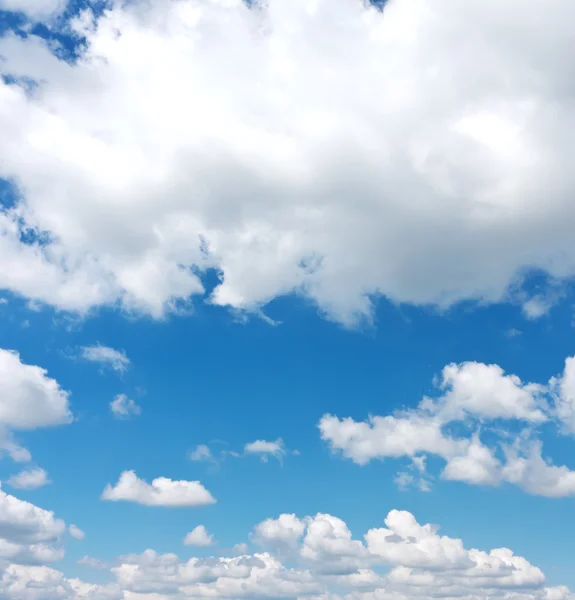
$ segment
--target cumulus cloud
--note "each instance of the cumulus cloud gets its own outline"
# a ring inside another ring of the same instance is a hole
[[[68,529],[70,535],[74,538],[78,540],[83,540],[85,537],[85,532],[73,524],[71,524]]]
[[[361,465],[374,459],[409,458],[414,475],[406,471],[399,472],[395,478],[396,484],[403,489],[417,484],[422,491],[428,491],[430,483],[426,476],[425,458],[429,455],[441,458],[445,463],[440,475],[442,479],[477,485],[496,486],[506,482],[519,486],[529,493],[551,497],[575,496],[575,471],[564,465],[555,465],[543,453],[542,443],[537,436],[537,426],[550,423],[564,433],[574,434],[575,362],[573,358],[567,358],[563,374],[551,378],[546,384],[524,383],[517,376],[508,374],[499,366],[472,362],[448,365],[443,369],[441,378],[436,382],[439,394],[435,399],[424,397],[416,408],[382,416],[374,415],[362,421],[325,414],[319,422],[320,435],[333,450]],[[481,426],[490,423],[491,442],[487,445],[481,436]]]
[[[124,394],[118,394],[110,404],[110,409],[112,413],[116,418],[123,419],[140,415],[142,411],[141,407],[132,399],[130,399]]]
[[[69,393],[61,388],[57,381],[49,377],[46,370],[41,367],[24,363],[17,352],[4,349],[0,349],[0,413],[0,449],[8,453],[13,460],[26,462],[31,459],[30,453],[13,439],[12,432],[18,430],[29,430],[71,423],[73,418],[69,406]]]
[[[76,579],[68,579],[61,573],[45,567],[9,566],[0,582],[0,594],[18,600],[76,600],[81,597],[90,600],[132,599],[167,600],[185,598],[232,598],[236,599],[273,598],[323,600],[380,600],[386,598],[423,600],[461,598],[491,598],[505,600],[572,600],[573,596],[567,587],[546,587],[543,571],[505,547],[482,551],[466,547],[461,539],[440,535],[438,526],[419,523],[411,512],[392,510],[385,519],[384,526],[370,529],[362,539],[355,538],[345,522],[329,513],[303,517],[287,514],[255,525],[253,540],[266,546],[264,551],[239,556],[192,558],[184,562],[174,554],[160,554],[150,549],[142,553],[118,557],[111,569],[115,582],[104,586],[89,584]],[[290,547],[289,565],[281,559],[282,548],[279,543]],[[27,589],[28,596],[19,596],[16,592]],[[84,558],[81,564],[92,564],[93,560]],[[97,568],[107,568],[98,561]]]
[[[575,182],[567,151],[574,124],[572,96],[563,92],[568,87],[575,46],[569,23],[575,12],[572,0],[557,0],[540,11],[535,0],[505,4],[475,0],[455,4],[450,0],[389,0],[382,11],[358,0],[275,0],[266,3],[151,0],[147,2],[115,2],[98,18],[86,11],[73,25],[86,42],[76,65],[59,60],[38,36],[6,36],[0,41],[1,73],[16,77],[0,84],[0,176],[14,180],[23,197],[0,217],[0,287],[59,308],[85,313],[95,306],[110,305],[159,317],[205,292],[197,272],[215,267],[221,278],[209,301],[242,310],[256,310],[277,296],[295,292],[312,300],[329,317],[349,324],[372,315],[372,299],[382,294],[394,302],[447,306],[462,299],[504,300],[527,268],[539,268],[558,280],[574,275],[575,247],[570,226],[575,216],[572,198]],[[35,94],[21,88],[22,77],[41,83]],[[537,298],[524,309],[531,317],[542,312]],[[43,241],[22,240],[22,230],[37,232]],[[509,22],[515,24],[512,40],[506,31]]]
[[[33,469],[25,470],[9,478],[7,482],[13,487],[23,489],[36,489],[44,486],[50,483],[47,472],[41,468],[35,468]]]
[[[119,373],[123,373],[131,365],[131,361],[128,358],[123,350],[117,350],[113,348],[98,344],[93,346],[85,346],[81,348],[81,357],[85,360],[97,363],[104,367],[110,368]]]
[[[198,481],[174,481],[168,478],[160,477],[153,480],[151,484],[138,478],[134,471],[124,471],[115,486],[108,484],[101,495],[102,499],[112,501],[127,501],[150,506],[182,507],[187,506],[200,506],[215,503],[215,500],[208,490]]]
[[[61,544],[61,538],[65,530],[65,523],[60,519],[55,518],[53,513],[21,500],[0,490],[0,559],[22,564],[41,564],[61,559],[63,555]]]
[[[282,439],[278,439],[274,441],[257,440],[253,442],[245,444],[244,449],[244,453],[248,455],[252,454],[259,456],[263,462],[267,462],[270,457],[274,457],[281,462],[286,453],[285,445]]]
[[[198,525],[184,537],[184,545],[194,546],[199,547],[205,547],[213,545],[215,543],[213,535],[208,533],[204,525]]]

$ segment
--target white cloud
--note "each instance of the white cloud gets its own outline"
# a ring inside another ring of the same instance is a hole
[[[153,0],[146,3],[116,3],[96,21],[87,13],[75,23],[88,42],[81,60],[75,66],[56,60],[38,37],[1,39],[2,72],[42,80],[42,93],[32,96],[3,81],[0,87],[0,175],[18,182],[25,198],[0,218],[0,287],[54,306],[83,313],[98,305],[119,305],[131,311],[160,317],[204,290],[194,268],[216,267],[223,278],[210,300],[216,304],[255,310],[279,295],[296,292],[314,301],[327,316],[351,324],[361,315],[370,317],[372,297],[382,294],[394,301],[445,306],[462,299],[502,300],[524,267],[540,268],[559,280],[572,275],[575,255],[571,229],[575,177],[568,161],[569,133],[574,129],[572,96],[565,93],[575,49],[569,25],[575,9],[571,0],[557,0],[540,11],[535,0],[494,5],[491,1],[412,0],[390,1],[382,12],[353,0],[272,0],[254,11],[241,1]],[[48,233],[47,244],[24,244],[20,238],[21,227]],[[506,28],[514,22],[512,39]]]
[[[248,554],[245,546],[241,556],[192,558],[184,562],[174,554],[160,554],[150,549],[142,553],[117,557],[113,567],[85,556],[79,563],[110,570],[116,582],[106,585],[98,585],[67,578],[61,573],[49,568],[12,565],[2,570],[0,578],[0,598],[19,600],[177,600],[183,598],[233,598],[237,600],[263,598],[325,600],[437,600],[459,598],[487,598],[506,600],[573,600],[574,596],[566,586],[546,587],[544,574],[539,568],[505,547],[484,551],[465,547],[462,540],[439,534],[439,526],[420,524],[410,512],[391,510],[385,520],[385,527],[371,528],[362,539],[356,539],[344,521],[329,514],[301,517],[288,514],[255,525],[253,539],[266,547],[265,551]],[[282,563],[282,555],[287,547],[290,551],[288,561]]]
[[[214,545],[214,540],[213,535],[208,533],[204,525],[199,525],[196,527],[185,536],[183,543],[186,545],[200,547],[205,547]]]
[[[106,569],[110,567],[105,561],[85,555],[76,562],[81,565],[85,565],[97,569]]]
[[[124,394],[118,394],[110,404],[110,409],[114,416],[118,418],[127,418],[140,415],[142,411],[141,407],[132,399],[130,399]]]
[[[442,370],[442,377],[436,384],[441,394],[435,399],[425,397],[416,408],[384,416],[370,416],[365,422],[325,414],[318,424],[322,438],[333,450],[363,466],[373,459],[408,458],[412,460],[411,469],[419,472],[417,478],[405,470],[395,476],[396,485],[404,489],[417,483],[420,491],[428,491],[430,483],[426,477],[425,455],[434,455],[445,462],[440,478],[469,484],[495,486],[507,482],[518,486],[529,493],[551,497],[575,496],[575,471],[564,465],[554,465],[550,459],[542,457],[542,444],[538,437],[537,426],[550,422],[559,425],[561,431],[575,433],[575,384],[575,360],[568,358],[562,376],[552,377],[547,384],[523,383],[517,376],[505,374],[500,366],[475,363],[450,364]],[[490,444],[486,444],[481,435],[481,426],[489,423]]]
[[[48,377],[46,370],[40,367],[26,364],[22,362],[17,352],[0,349],[0,386],[2,393],[0,397],[0,424],[12,429],[19,429],[24,430],[70,423],[72,419],[68,404],[68,392],[64,391],[55,380]]]
[[[0,0],[0,9],[15,12],[21,12],[34,19],[44,19],[53,15],[59,12],[66,6],[66,0]]]
[[[70,535],[74,538],[78,540],[83,540],[85,537],[85,532],[73,524],[71,524],[68,529]]]
[[[40,564],[61,559],[63,555],[60,542],[65,529],[65,523],[60,519],[56,519],[53,512],[42,509],[30,503],[21,500],[0,490],[0,559],[23,564]]]
[[[51,483],[45,470],[40,468],[33,468],[35,469],[24,470],[8,479],[8,483],[15,488],[26,489],[36,489]]]
[[[30,430],[70,423],[73,419],[69,406],[69,393],[61,388],[57,381],[49,377],[46,370],[40,367],[23,363],[18,352],[0,349],[0,413],[0,450],[5,451],[14,461],[23,462],[31,460],[30,452],[19,445],[14,439],[12,430]]]
[[[194,450],[190,452],[188,456],[190,460],[198,462],[218,462],[216,458],[213,455],[209,447],[204,444],[199,444]]]
[[[113,501],[128,501],[149,506],[181,507],[188,506],[200,506],[215,503],[215,500],[208,490],[198,481],[176,481],[163,477],[156,478],[150,484],[138,478],[134,471],[124,471],[115,486],[107,485],[102,494],[102,499]]]
[[[108,367],[119,373],[123,373],[132,364],[123,350],[118,350],[98,344],[94,346],[86,346],[81,348],[81,357],[85,360],[98,363],[102,366]]]
[[[286,453],[285,445],[282,439],[278,439],[274,441],[257,440],[253,442],[245,444],[244,449],[244,453],[248,455],[253,454],[258,455],[263,462],[267,462],[270,456],[274,457],[281,462]]]

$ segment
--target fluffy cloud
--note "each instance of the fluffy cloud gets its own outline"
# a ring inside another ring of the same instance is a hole
[[[567,94],[575,44],[569,24],[575,12],[572,0],[557,0],[540,10],[536,0],[512,1],[503,8],[493,0],[389,0],[382,11],[356,0],[272,0],[252,8],[244,1],[152,0],[148,2],[115,2],[96,20],[88,11],[73,25],[87,43],[75,66],[57,59],[38,37],[5,36],[0,42],[1,73],[14,75],[16,83],[0,82],[0,175],[16,183],[23,198],[0,216],[0,287],[63,309],[85,312],[94,306],[113,305],[159,317],[182,306],[192,295],[205,293],[197,272],[214,266],[222,277],[210,301],[239,309],[256,309],[275,297],[292,292],[307,296],[332,318],[348,323],[371,314],[373,296],[384,295],[395,302],[450,304],[461,299],[501,301],[526,267],[540,268],[558,279],[574,275],[575,247],[571,230],[575,178],[566,151],[573,128],[573,99]],[[42,82],[34,94],[18,85],[24,76]],[[41,243],[22,236],[23,229],[42,237]],[[514,22],[512,40],[506,29]],[[535,301],[525,310],[533,315]]]
[[[127,418],[140,415],[142,411],[141,407],[132,399],[130,399],[124,394],[118,394],[109,405],[112,413],[116,418]]]
[[[271,456],[277,459],[281,462],[286,453],[285,445],[282,439],[278,439],[274,441],[257,440],[253,442],[245,444],[244,449],[244,453],[249,455],[250,454],[258,455],[263,462],[267,462],[270,456]]]
[[[46,370],[40,367],[23,363],[18,352],[0,349],[0,448],[9,454],[15,461],[27,461],[31,458],[30,453],[15,442],[11,432],[15,430],[28,430],[71,423],[72,415],[69,406],[69,393],[61,388],[57,381],[49,377]]]
[[[102,499],[112,501],[128,501],[149,506],[181,507],[188,506],[200,506],[215,503],[215,500],[208,490],[198,481],[176,481],[163,477],[156,478],[150,484],[138,478],[134,471],[124,471],[115,486],[107,485],[102,494]]]
[[[71,524],[68,529],[70,535],[74,538],[78,540],[83,540],[85,537],[85,532],[73,524]]]
[[[38,468],[33,468],[35,469],[24,470],[8,479],[8,483],[15,488],[24,489],[36,489],[44,486],[50,483],[48,475],[44,469]]]
[[[68,403],[68,393],[63,390],[55,380],[48,377],[46,371],[40,367],[26,364],[22,362],[17,352],[0,349],[0,388],[2,392],[0,399],[0,424],[8,428],[26,430],[69,423],[72,419]]]
[[[119,373],[123,373],[131,365],[131,361],[128,358],[123,350],[117,350],[113,348],[98,344],[93,346],[85,346],[81,348],[81,357],[85,360],[98,363],[101,365],[112,369]]]
[[[200,547],[205,547],[213,545],[214,543],[213,535],[208,533],[204,525],[199,525],[196,527],[185,536],[184,541],[185,545]]]
[[[440,535],[437,526],[419,524],[413,515],[404,511],[393,510],[387,516],[384,527],[370,529],[362,539],[355,539],[344,521],[327,513],[301,518],[288,514],[267,520],[255,526],[253,540],[266,546],[266,551],[232,557],[195,557],[183,562],[174,554],[159,554],[151,549],[136,555],[119,556],[111,570],[116,583],[100,586],[65,578],[63,574],[48,568],[11,566],[5,569],[0,584],[0,597],[21,600],[110,600],[182,600],[186,598],[232,598],[236,599],[271,598],[322,600],[421,600],[461,598],[500,598],[504,600],[574,600],[567,587],[547,588],[541,570],[507,548],[497,548],[487,552],[465,547],[462,540]],[[273,542],[279,541],[291,548],[288,567],[278,554],[285,546],[273,548]],[[84,558],[81,564],[93,564],[93,559]],[[98,568],[108,568],[100,561],[95,561]]]
[[[65,527],[64,521],[55,518],[53,512],[42,509],[28,502],[23,501],[0,490],[0,559],[26,564],[51,562],[62,558],[63,554],[60,543]]]
[[[536,435],[536,427],[548,423],[558,427],[560,432],[573,433],[574,398],[575,360],[568,358],[562,375],[551,378],[547,384],[524,383],[516,376],[506,374],[500,366],[477,363],[452,364],[445,367],[437,384],[440,395],[434,399],[425,397],[416,408],[384,416],[371,416],[364,422],[347,417],[342,419],[326,413],[319,422],[320,435],[333,450],[361,465],[375,459],[408,457],[412,462],[421,490],[429,489],[425,461],[426,455],[433,455],[445,460],[441,478],[477,485],[499,485],[506,482],[519,486],[529,493],[551,497],[575,496],[575,472],[565,466],[557,466],[543,456],[542,443]],[[416,476],[402,470],[394,479],[401,489],[415,484]],[[491,423],[490,434],[496,441],[487,445],[480,437],[482,423]]]

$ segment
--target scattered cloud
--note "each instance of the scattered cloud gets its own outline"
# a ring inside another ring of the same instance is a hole
[[[65,529],[65,523],[60,519],[56,519],[53,512],[42,509],[30,503],[21,500],[0,490],[0,558],[17,564],[42,564],[58,560],[63,557],[63,551],[61,545],[61,539]]]
[[[105,569],[109,569],[110,565],[105,561],[85,555],[76,562],[81,565],[85,565],[93,568],[102,570]]]
[[[361,465],[374,459],[391,458],[410,458],[412,473],[403,470],[395,476],[396,485],[404,489],[416,484],[423,492],[430,488],[430,480],[426,475],[425,458],[430,455],[443,459],[444,467],[440,474],[441,479],[463,482],[474,485],[498,486],[504,483],[514,484],[532,494],[554,497],[575,496],[575,472],[564,466],[556,466],[543,453],[542,443],[537,436],[537,427],[546,424],[556,425],[562,433],[575,434],[575,371],[575,357],[567,359],[563,374],[552,378],[545,384],[523,383],[517,376],[505,374],[502,367],[474,362],[448,365],[443,369],[441,379],[435,383],[440,393],[434,400],[425,396],[416,409],[401,411],[387,416],[370,416],[365,422],[325,414],[319,422],[320,435],[333,450]],[[481,436],[481,429],[489,422],[491,443],[487,445]]]
[[[273,441],[257,440],[253,442],[245,444],[244,449],[244,455],[258,455],[263,462],[267,462],[271,456],[282,462],[283,458],[286,454],[286,450],[285,445],[282,439],[278,438],[277,440]]]
[[[123,350],[118,350],[98,344],[93,346],[85,346],[81,348],[81,357],[85,360],[100,364],[100,366],[109,368],[119,373],[125,372],[131,365],[130,361]]]
[[[74,538],[78,540],[83,540],[85,537],[85,532],[73,524],[71,524],[68,529],[70,535]]]
[[[141,407],[132,399],[130,399],[124,394],[118,394],[110,404],[110,409],[115,418],[124,419],[140,415],[142,411]]]
[[[199,481],[174,481],[168,478],[160,477],[153,480],[151,484],[138,478],[134,471],[124,471],[115,486],[107,485],[101,496],[103,500],[114,501],[127,501],[149,506],[180,507],[202,506],[215,503],[216,501],[207,489]]]
[[[4,451],[16,462],[25,462],[31,459],[30,453],[13,439],[12,431],[38,429],[71,423],[73,419],[69,404],[69,393],[61,388],[57,381],[49,377],[46,370],[40,367],[24,363],[17,352],[0,348],[0,388],[3,392],[0,396],[0,449]]]
[[[184,545],[200,547],[205,547],[214,545],[215,543],[213,535],[208,533],[204,525],[199,525],[196,527],[185,536],[184,541]]]
[[[13,476],[8,479],[7,483],[13,487],[20,489],[36,489],[44,486],[50,483],[48,475],[44,469],[40,468],[34,468],[22,471],[16,475]]]
[[[278,438],[276,441],[256,440],[245,444],[242,452],[224,449],[215,454],[211,448],[205,444],[201,444],[188,454],[189,459],[196,462],[205,462],[218,465],[224,460],[229,457],[236,458],[243,458],[251,456],[256,456],[260,458],[261,462],[267,463],[271,457],[277,459],[281,464],[285,456],[289,454],[294,455],[299,455],[299,451],[295,450],[289,450],[282,439]]]

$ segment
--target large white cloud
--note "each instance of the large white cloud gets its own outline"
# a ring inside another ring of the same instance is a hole
[[[416,408],[382,416],[369,416],[365,421],[325,414],[319,422],[320,435],[333,450],[363,466],[373,459],[409,458],[414,475],[405,471],[397,475],[396,482],[404,488],[419,481],[420,489],[428,490],[429,480],[425,478],[426,468],[425,458],[431,454],[446,461],[440,477],[477,485],[499,485],[505,482],[515,484],[529,493],[551,497],[575,496],[575,471],[565,465],[554,465],[544,454],[537,427],[545,425],[547,434],[574,433],[574,358],[567,358],[563,373],[544,384],[523,383],[517,376],[506,374],[500,366],[475,363],[451,364],[445,367],[437,384],[440,394],[436,399],[425,397]],[[481,426],[489,423],[490,437],[489,445],[482,439]]]
[[[559,278],[575,273],[575,248],[571,228],[575,179],[568,152],[575,127],[575,104],[569,91],[575,44],[571,23],[575,10],[572,0],[554,0],[542,8],[537,0],[511,0],[503,6],[494,0],[389,0],[382,12],[358,0],[272,0],[253,10],[240,0],[116,2],[96,23],[88,13],[76,23],[88,45],[75,67],[56,59],[38,38],[6,36],[0,41],[1,72],[41,82],[35,94],[3,82],[0,87],[0,175],[14,180],[23,199],[0,217],[0,287],[62,308],[84,312],[96,305],[120,303],[129,310],[160,316],[203,288],[194,270],[212,266],[220,270],[223,278],[211,301],[239,308],[257,308],[278,295],[295,291],[312,299],[330,316],[348,323],[371,310],[370,295],[382,294],[397,302],[449,304],[465,297],[500,301],[525,267],[540,268]],[[21,227],[45,233],[42,244],[23,244]]]
[[[163,477],[158,477],[150,483],[138,478],[134,471],[124,471],[115,486],[108,484],[102,494],[102,499],[112,501],[128,501],[150,506],[165,506],[169,507],[186,506],[200,506],[215,503],[215,500],[208,490],[198,481],[176,481]]]

